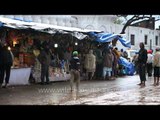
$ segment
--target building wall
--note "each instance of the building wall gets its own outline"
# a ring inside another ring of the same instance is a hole
[[[115,20],[116,16],[112,15],[1,15],[1,16],[10,18],[14,18],[27,21],[31,21],[40,23],[44,23],[62,26],[75,27],[86,29],[99,30],[101,30],[108,33],[112,33],[119,34],[121,31],[123,27],[123,25],[118,25],[113,22]],[[126,29],[126,34],[123,36],[128,40],[132,39],[130,38],[131,34],[134,34],[135,36],[135,45],[131,47],[133,48],[131,49],[139,49],[139,44],[140,42],[144,42],[144,35],[148,35],[148,40],[146,45],[145,46],[148,50],[150,47],[150,40],[152,40],[152,46],[153,50],[156,46],[155,43],[155,36],[158,36],[158,46],[160,46],[160,30],[152,30],[145,28],[135,27],[131,26]],[[124,49],[128,49],[120,45],[122,44],[118,42],[117,45],[119,49],[123,48]]]

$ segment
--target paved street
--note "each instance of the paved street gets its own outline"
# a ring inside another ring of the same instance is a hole
[[[159,105],[160,103],[160,86],[153,86],[153,78],[148,78],[146,82],[146,87],[142,88],[136,84],[140,83],[139,82],[139,76],[135,75],[136,76],[130,76],[120,77],[115,80],[106,81],[102,80],[82,81],[81,82],[80,90],[78,94],[74,91],[71,94],[70,90],[69,81],[63,82],[54,82],[49,85],[43,85],[36,84],[25,86],[10,86],[6,89],[2,88],[0,90],[0,105],[80,105],[133,105]]]

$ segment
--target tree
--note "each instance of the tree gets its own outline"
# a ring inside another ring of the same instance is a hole
[[[126,21],[124,25],[120,34],[125,34],[125,31],[128,26],[132,25],[132,23],[133,23],[140,20],[151,20],[153,17],[153,15],[132,15],[134,16],[130,15],[130,18],[128,17],[129,15],[117,15],[119,19],[121,17],[125,19]],[[159,16],[156,16],[155,18],[155,22],[156,21],[160,20]]]

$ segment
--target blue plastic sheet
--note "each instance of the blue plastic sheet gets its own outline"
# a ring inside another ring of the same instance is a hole
[[[123,38],[119,37],[118,38],[118,39],[121,43],[123,46],[131,48],[131,42]]]
[[[95,37],[95,39],[98,43],[99,42],[103,43],[110,42],[119,36],[115,35],[117,34],[103,33],[97,33],[99,34],[92,32],[88,33],[93,37]]]
[[[135,69],[133,63],[129,62],[126,58],[122,57],[120,57],[118,61],[118,64],[120,64],[124,66],[125,68],[126,74],[129,75],[134,75]]]
[[[123,46],[131,48],[131,44],[130,41],[127,40],[122,37],[120,37],[120,36],[116,34],[106,33],[101,33],[89,32],[89,35],[94,38],[95,38],[95,41],[102,43],[110,42],[114,40],[114,39],[118,39],[121,43]]]
[[[0,27],[4,26],[2,25],[4,24],[0,22]]]

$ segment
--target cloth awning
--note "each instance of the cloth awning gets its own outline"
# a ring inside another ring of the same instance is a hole
[[[17,20],[9,18],[0,17],[0,27],[4,26],[12,28],[20,29],[24,29],[29,28],[37,30],[46,32],[50,33],[54,33],[58,31],[60,32],[64,31],[67,32],[65,31],[72,32],[80,32],[84,33],[91,32],[102,32],[98,30],[92,30],[84,29],[73,27],[67,27],[54,25],[46,24],[38,23],[29,21],[27,22],[28,21]]]
[[[65,33],[73,35],[75,37],[80,40],[86,37],[88,35],[85,33],[92,32],[101,32],[103,31],[95,30],[84,29],[73,27],[69,27],[61,26],[46,24],[38,23],[30,21],[23,21],[21,20],[8,18],[0,17],[0,27],[7,27],[17,29],[32,29],[37,31],[44,32],[51,34],[60,33],[67,34]]]
[[[15,19],[0,17],[0,27],[4,27],[3,26],[16,29],[32,29],[43,32],[46,32],[50,34],[53,34],[58,32],[63,33],[67,33],[71,34],[80,40],[84,38],[88,35],[95,38],[95,42],[96,41],[103,43],[110,42],[114,40],[116,38],[121,42],[123,46],[128,47],[130,48],[131,46],[130,41],[129,41],[119,36],[121,35],[115,34],[105,33],[101,31],[97,30],[81,29],[82,28],[71,27],[67,27],[54,25],[38,23],[30,21],[15,20]]]

